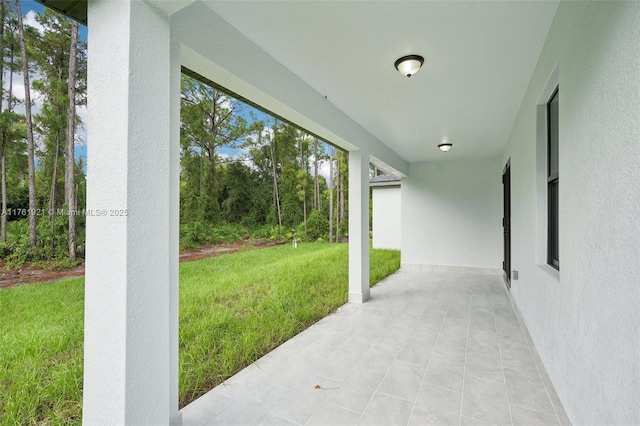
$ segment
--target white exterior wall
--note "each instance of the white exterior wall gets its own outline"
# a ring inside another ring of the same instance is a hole
[[[401,206],[402,228],[402,265],[429,265],[501,269],[503,252],[501,219],[502,215],[501,158],[415,163],[410,165],[410,176],[402,180],[402,201]]]
[[[640,43],[640,2],[563,2],[560,6],[516,119],[501,166],[511,157],[512,213],[512,267],[519,270],[519,280],[512,282],[512,295],[568,415],[574,424],[640,424]],[[559,80],[560,135],[559,150],[560,199],[559,204],[560,273],[546,266],[546,146],[543,138],[537,143],[537,134],[544,130],[544,119],[538,121],[537,104],[545,102],[553,79]],[[557,67],[557,78],[551,77]]]
[[[382,249],[390,249],[401,250],[401,188],[392,186],[380,186],[373,188],[372,193],[372,218],[373,248]]]

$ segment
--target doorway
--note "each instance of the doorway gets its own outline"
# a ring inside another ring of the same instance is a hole
[[[510,159],[506,165],[502,175],[503,189],[503,238],[504,250],[503,271],[504,269],[507,288],[511,289],[511,242],[510,233],[511,211],[510,169]]]

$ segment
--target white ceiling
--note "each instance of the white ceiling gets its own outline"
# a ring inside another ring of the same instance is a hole
[[[557,1],[374,1],[205,1],[206,4],[231,25],[321,94],[342,111],[409,162],[459,158],[491,157],[501,154],[558,5]],[[393,66],[395,59],[408,54],[418,54],[425,57],[425,66],[410,79],[399,74]],[[441,154],[435,146],[445,139],[455,145],[448,154]]]

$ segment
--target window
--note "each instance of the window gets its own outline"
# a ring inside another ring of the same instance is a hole
[[[559,133],[558,86],[548,101],[546,110],[547,120],[547,185],[548,207],[548,234],[547,257],[547,263],[554,268],[559,270],[559,252],[558,235],[559,225],[558,221],[559,177],[558,145]]]

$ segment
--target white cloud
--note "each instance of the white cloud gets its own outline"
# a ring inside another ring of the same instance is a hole
[[[273,138],[274,134],[274,132],[272,128],[268,126],[265,126],[262,130],[262,132],[261,133],[263,138],[266,138],[270,140]]]
[[[19,104],[15,106],[15,112],[22,114],[26,113],[24,104],[25,94],[23,73],[14,73],[11,90],[13,97],[19,101]],[[38,114],[41,112],[43,103],[38,93],[32,89],[31,93],[32,109],[32,114]],[[8,80],[7,73],[3,79],[3,84],[5,84],[4,90],[6,90],[9,83]]]
[[[320,176],[324,177],[327,184],[328,185],[329,184],[330,170],[330,166],[328,161],[326,160],[320,160],[319,163],[318,172],[319,176]]]
[[[31,10],[27,12],[27,13],[23,18],[23,22],[25,26],[27,25],[32,27],[35,28],[41,35],[44,31],[44,27],[36,20],[36,17],[37,13],[33,10]]]

